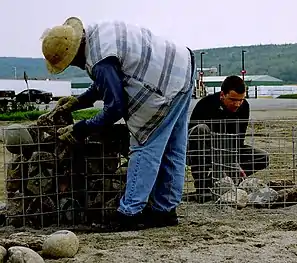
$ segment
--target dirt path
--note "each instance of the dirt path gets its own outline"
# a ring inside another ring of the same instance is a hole
[[[256,210],[247,208],[236,212],[232,215],[229,210],[225,215],[219,210],[201,208],[194,204],[181,206],[180,216],[188,210],[191,219],[186,223],[186,217],[182,219],[183,223],[176,227],[148,230],[136,232],[128,232],[109,234],[78,234],[80,241],[80,250],[74,259],[46,260],[46,262],[57,263],[81,262],[88,263],[135,262],[195,262],[200,263],[223,262],[278,263],[284,262],[288,263],[297,261],[297,224],[296,215],[297,207],[275,210]]]

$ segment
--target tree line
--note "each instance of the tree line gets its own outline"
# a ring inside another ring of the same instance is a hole
[[[245,61],[245,68],[248,75],[270,75],[274,77],[282,79],[285,83],[297,83],[297,44],[292,44],[272,45],[255,45],[251,46],[218,48],[199,50],[195,50],[196,62],[198,69],[200,66],[200,51],[207,53],[203,55],[203,67],[219,67],[221,64],[221,75],[240,74],[242,64],[241,63],[242,50],[248,51],[244,55]],[[48,78],[53,79],[71,79],[77,77],[87,77],[86,72],[72,67],[68,69],[63,73],[56,76],[48,75],[43,58],[26,58],[0,57],[0,78],[4,79],[23,78],[25,70],[30,80],[31,79],[44,79]]]

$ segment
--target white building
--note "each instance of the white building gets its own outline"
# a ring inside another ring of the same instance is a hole
[[[71,82],[69,81],[57,80],[28,80],[28,88],[31,89],[35,89],[53,93],[53,97],[71,96]],[[16,95],[22,91],[27,89],[27,85],[25,81],[24,80],[8,79],[0,79],[0,90],[14,90]]]

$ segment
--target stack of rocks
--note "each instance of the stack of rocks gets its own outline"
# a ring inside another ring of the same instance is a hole
[[[6,212],[8,224],[16,226],[25,226],[43,227],[51,225],[64,225],[98,223],[104,223],[108,216],[117,206],[118,202],[125,187],[126,175],[121,167],[122,161],[128,158],[129,132],[125,125],[117,124],[104,131],[88,137],[85,141],[70,145],[60,140],[57,135],[57,129],[73,123],[72,113],[53,114],[53,111],[39,117],[36,124],[27,126],[18,124],[11,125],[4,130],[4,141],[7,151],[12,154],[11,160],[5,164],[6,172],[6,191],[7,195]],[[100,210],[94,214],[94,209]]]

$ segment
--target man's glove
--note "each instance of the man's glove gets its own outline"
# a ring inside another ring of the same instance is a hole
[[[71,143],[71,144],[75,144],[77,141],[78,140],[74,137],[73,132],[73,124],[67,126],[66,127],[60,128],[57,131],[58,135],[59,134],[58,138],[63,141]]]
[[[58,100],[56,108],[58,113],[58,111],[63,111],[72,112],[78,104],[79,102],[77,98],[73,96],[66,96],[68,97],[63,97]]]

